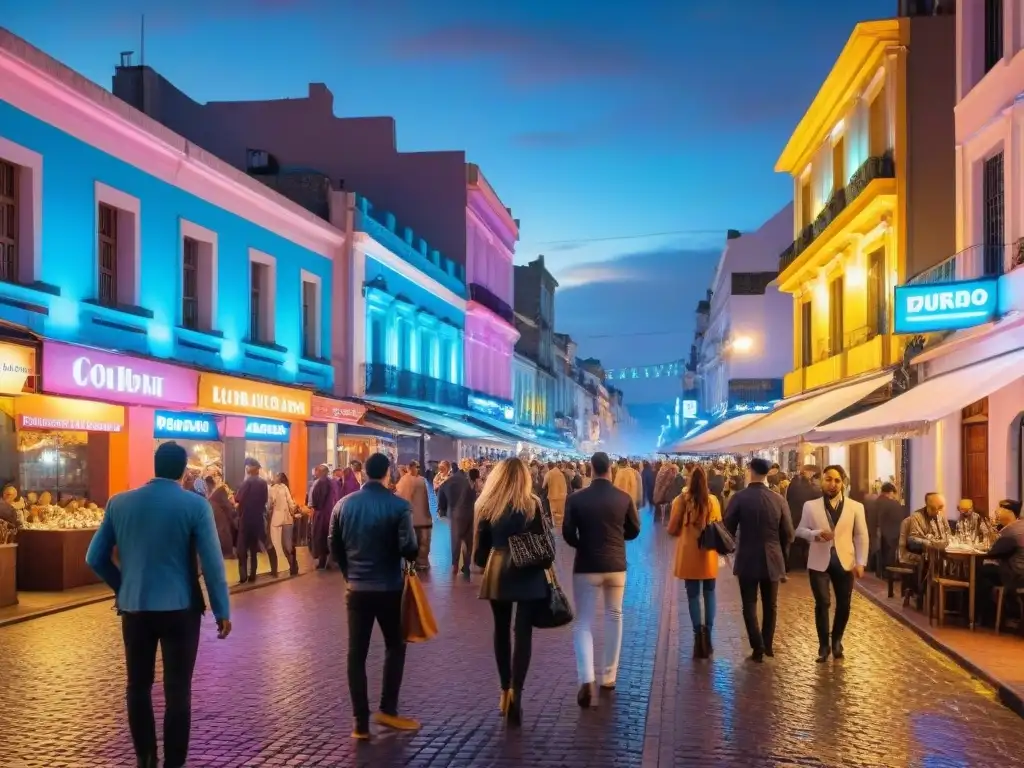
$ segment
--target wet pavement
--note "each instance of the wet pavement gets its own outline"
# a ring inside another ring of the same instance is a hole
[[[994,694],[861,597],[856,595],[845,661],[815,666],[811,599],[805,577],[797,575],[782,589],[776,659],[762,665],[749,664],[735,585],[725,575],[720,581],[715,661],[691,661],[691,633],[681,586],[667,575],[672,543],[645,516],[642,537],[629,545],[630,568],[625,601],[626,633],[617,688],[597,709],[581,712],[575,704],[575,671],[570,630],[538,631],[525,697],[523,730],[506,732],[497,713],[498,685],[491,652],[490,611],[476,596],[476,586],[449,575],[446,526],[435,527],[432,573],[426,585],[442,634],[427,644],[410,646],[401,709],[423,721],[423,730],[413,735],[382,733],[372,743],[356,745],[348,737],[351,725],[345,674],[346,629],[342,580],[337,572],[311,574],[274,587],[233,597],[234,633],[227,641],[216,641],[212,618],[206,621],[195,680],[191,766],[410,766],[415,767],[604,766],[925,766],[929,768],[990,765],[1024,766],[1024,722],[994,700]],[[0,629],[0,765],[4,768],[107,768],[134,765],[123,707],[123,667],[118,620],[107,605],[95,605]],[[382,648],[378,633],[370,657],[371,703],[379,691]],[[568,578],[572,553],[563,547],[558,570]]]

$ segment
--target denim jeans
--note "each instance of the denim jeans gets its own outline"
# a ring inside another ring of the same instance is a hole
[[[604,605],[604,643],[600,683],[605,684],[615,684],[623,636],[622,606],[626,579],[626,572],[606,573],[579,573],[573,575],[573,590],[577,609],[573,629],[573,636],[579,684],[595,682],[594,641],[592,627],[598,596],[602,594]]]
[[[709,630],[713,627],[716,613],[716,579],[695,580],[687,579],[685,585],[691,622],[694,629],[702,625],[707,626]],[[703,592],[703,618],[701,608],[701,598]]]

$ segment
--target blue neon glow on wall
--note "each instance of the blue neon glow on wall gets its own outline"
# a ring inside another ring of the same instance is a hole
[[[94,148],[0,100],[0,135],[43,156],[41,274],[35,278],[51,288],[44,290],[0,282],[0,297],[17,304],[0,303],[0,320],[23,326],[42,336],[172,360],[187,365],[246,374],[284,383],[304,383],[326,391],[334,386],[330,364],[298,359],[301,348],[301,269],[321,278],[321,350],[331,350],[331,261],[260,226],[187,193]],[[154,315],[147,318],[81,303],[97,296],[97,239],[95,185],[97,181],[140,199],[141,274],[139,304]],[[218,233],[217,334],[202,334],[179,329],[181,321],[181,218]],[[255,349],[243,343],[249,331],[249,247],[276,258],[275,342],[289,352]]]
[[[217,419],[214,415],[159,410],[155,412],[154,425],[154,437],[160,439],[181,439],[218,441],[219,437]]]
[[[290,438],[290,424],[286,422],[268,419],[252,418],[247,418],[245,430],[246,439],[254,441],[288,443]]]
[[[991,321],[996,317],[998,309],[998,278],[984,278],[976,280],[949,283],[915,284],[895,287],[894,331],[899,334],[910,334],[957,330],[972,327]]]

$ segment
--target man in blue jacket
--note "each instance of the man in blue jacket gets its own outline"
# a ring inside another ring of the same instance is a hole
[[[346,496],[333,508],[328,538],[332,556],[339,565],[347,583],[348,647],[347,674],[354,715],[353,739],[369,739],[370,712],[368,698],[366,663],[374,623],[379,624],[385,643],[385,655],[380,710],[372,717],[377,724],[398,730],[418,730],[419,722],[398,714],[398,701],[404,670],[406,647],[402,626],[402,606],[405,562],[414,563],[419,550],[409,503],[389,490],[385,485],[390,463],[387,455],[376,453],[369,457],[365,465],[367,480],[361,489]]]
[[[155,478],[140,488],[118,494],[109,500],[104,518],[87,551],[86,562],[113,589],[122,624],[127,674],[127,705],[129,725],[139,766],[149,768],[157,767],[157,741],[151,691],[155,675],[155,658],[158,644],[163,656],[165,697],[164,744],[166,768],[184,767],[189,745],[191,718],[191,683],[199,643],[201,618],[206,608],[199,582],[198,555],[221,640],[231,632],[228,591],[224,566],[212,510],[207,500],[181,486],[188,462],[185,449],[174,443],[164,443],[155,453]],[[117,548],[119,565],[113,564],[113,548]]]

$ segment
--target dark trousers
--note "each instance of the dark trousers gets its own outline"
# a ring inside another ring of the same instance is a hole
[[[259,531],[250,533],[243,530],[238,536],[237,553],[239,572],[239,581],[255,580],[258,569],[258,556],[261,546],[265,546],[267,551],[272,573],[277,573],[278,569],[277,552],[269,542],[265,542]]]
[[[154,766],[157,752],[156,726],[152,700],[152,687],[154,682],[157,646],[160,646],[163,662],[163,681],[165,700],[164,735],[165,767],[178,768],[185,765],[189,745],[191,721],[191,685],[200,637],[201,613],[193,610],[180,611],[123,613],[121,618],[127,675],[127,706],[129,726],[136,754],[141,758],[152,757]]]
[[[768,579],[749,579],[740,577],[739,581],[743,618],[751,647],[756,653],[772,648],[777,619],[777,606],[778,582]],[[762,621],[759,627],[757,612],[757,604],[758,592],[760,592],[762,607]]]
[[[532,618],[538,603],[529,601],[524,602],[490,601],[494,619],[494,651],[502,690],[523,690],[532,655],[532,635],[533,629]],[[513,630],[513,607],[515,609]]]
[[[472,561],[473,539],[473,519],[465,520],[453,518],[450,525],[451,533],[452,568],[458,568],[461,554],[463,561],[463,572],[469,574]]]
[[[349,590],[346,597],[349,638],[347,671],[350,695],[357,724],[367,726],[370,712],[369,708],[366,663],[374,623],[379,624],[385,643],[385,653],[380,711],[386,714],[397,715],[399,695],[403,678],[406,652],[406,644],[402,630],[402,591],[355,591]]]
[[[850,616],[854,577],[852,571],[846,571],[839,561],[833,548],[830,563],[826,571],[809,570],[809,580],[815,603],[815,623],[820,646],[829,645],[830,636],[829,632],[830,584],[835,594],[836,605],[831,634],[831,640],[833,644],[841,642]]]

